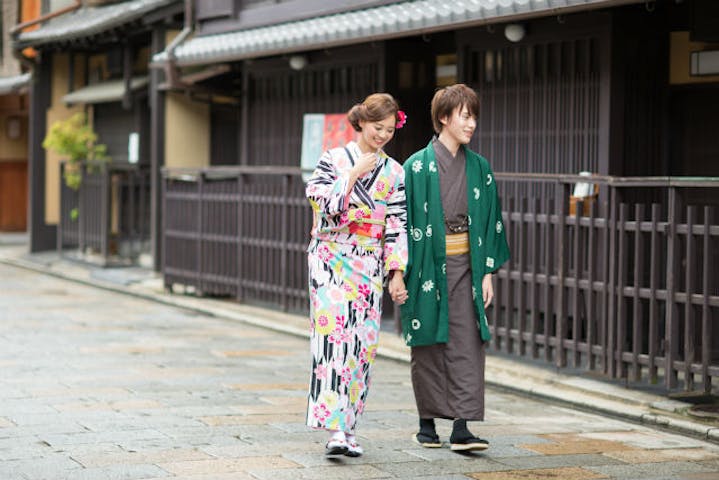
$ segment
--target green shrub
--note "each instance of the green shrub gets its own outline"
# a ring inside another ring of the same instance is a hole
[[[89,124],[84,113],[76,113],[68,119],[54,122],[44,140],[42,146],[47,150],[52,151],[63,157],[67,161],[64,171],[64,179],[67,186],[75,190],[79,189],[82,179],[82,162],[86,162],[88,169],[101,168],[111,159],[107,155],[106,145],[97,143],[97,135]]]

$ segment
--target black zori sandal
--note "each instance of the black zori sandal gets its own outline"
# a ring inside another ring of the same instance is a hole
[[[414,441],[423,447],[428,448],[441,448],[442,444],[436,432],[435,427],[434,419],[422,419],[421,417],[419,422],[420,430],[413,438]]]
[[[425,448],[442,448],[442,443],[440,440],[438,435],[428,435],[421,432],[416,434],[412,437],[414,442],[420,445]]]
[[[489,441],[476,437],[467,429],[466,420],[460,419],[454,420],[453,430],[450,439],[450,449],[454,451],[471,451],[486,450],[489,446]]]
[[[475,437],[472,437],[450,442],[450,449],[453,451],[475,451],[486,450],[489,446],[489,441]]]

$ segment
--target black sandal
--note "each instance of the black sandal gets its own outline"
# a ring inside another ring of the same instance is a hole
[[[451,439],[450,449],[453,451],[477,451],[486,450],[489,446],[489,442],[483,439],[475,437],[471,437],[453,441]]]
[[[414,442],[420,445],[425,448],[442,448],[442,443],[440,440],[438,435],[429,435],[421,432],[416,434],[412,437]]]

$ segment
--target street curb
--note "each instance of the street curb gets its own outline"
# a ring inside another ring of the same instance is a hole
[[[553,380],[545,381],[521,381],[517,375],[506,381],[501,380],[503,371],[493,372],[487,369],[486,384],[496,389],[585,411],[687,435],[707,441],[719,444],[719,427],[702,424],[657,413],[650,405],[589,391]],[[130,288],[92,278],[83,278],[54,270],[48,266],[17,258],[0,256],[0,263],[105,290],[120,293],[217,318],[222,318],[303,338],[310,338],[309,328],[303,329],[289,324],[272,321],[272,316],[287,318],[295,316],[258,307],[245,307],[249,312],[236,311],[241,305],[233,306],[234,310],[220,305],[218,300],[175,294],[164,295]],[[409,347],[404,351],[397,351],[398,343],[404,345],[400,338],[393,339],[383,335],[376,355],[384,358],[405,363],[410,363]],[[526,370],[528,366],[518,365],[518,369]],[[507,360],[502,360],[502,367],[506,369]]]

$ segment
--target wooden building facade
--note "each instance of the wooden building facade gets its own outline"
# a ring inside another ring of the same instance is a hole
[[[181,22],[182,4],[172,0],[45,2],[42,13],[14,27],[14,49],[33,70],[31,115],[34,127],[29,138],[32,178],[29,195],[33,207],[31,211],[30,250],[35,251],[57,248],[59,252],[79,253],[81,258],[94,258],[106,263],[110,261],[131,262],[150,252],[151,181],[150,146],[152,142],[149,57],[164,47],[166,30]],[[42,147],[44,137],[54,122],[67,119],[77,112],[84,113],[99,142],[107,146],[108,164],[97,170],[83,168],[81,187],[76,190],[67,186],[63,180],[64,158]]]
[[[30,116],[43,119],[55,97],[49,89],[60,61],[72,66],[61,83],[84,81],[83,60],[62,60],[60,49],[72,51],[70,58],[87,59],[90,45],[109,56],[112,37],[125,34],[140,41],[122,52],[123,102],[94,109],[96,128],[111,138],[115,130],[134,121],[149,132],[149,212],[150,244],[154,266],[162,270],[166,286],[185,285],[200,294],[226,296],[290,311],[307,311],[306,249],[311,220],[300,169],[304,113],[341,113],[373,91],[387,91],[395,95],[410,119],[386,150],[401,162],[432,139],[429,102],[437,86],[463,81],[477,90],[481,100],[479,126],[471,146],[489,159],[497,175],[513,257],[497,274],[497,301],[491,313],[494,349],[522,357],[543,359],[559,367],[573,366],[639,382],[664,382],[666,389],[713,389],[712,379],[719,376],[719,279],[715,268],[719,243],[719,154],[714,137],[719,121],[713,110],[719,90],[719,71],[711,64],[719,45],[719,12],[714,1],[572,0],[554,2],[551,8],[522,0],[434,2],[412,0],[282,1],[189,0],[171,2],[130,21],[117,19],[106,31],[34,46],[44,52],[35,69],[37,84]],[[145,113],[128,114],[131,71],[140,51],[146,51],[149,65]],[[33,211],[36,250],[58,241],[45,213]],[[44,166],[44,152],[31,152],[32,170]],[[102,178],[88,182],[100,191],[112,183]],[[579,186],[587,187],[586,197],[575,195]]]
[[[17,2],[0,2],[0,232],[24,232],[27,228],[27,203],[28,151],[27,145],[28,123],[28,99],[27,91],[30,75],[23,71],[23,67],[12,53],[10,31],[23,14],[18,8]]]
[[[719,126],[710,111],[719,85],[717,74],[692,74],[691,62],[697,52],[717,49],[717,11],[710,2],[596,2],[552,12],[488,9],[479,20],[462,22],[457,28],[439,6],[431,13],[412,10],[419,2],[365,1],[328,7],[316,2],[227,2],[195,3],[197,37],[154,58],[179,80],[166,85],[210,104],[210,167],[166,170],[163,197],[163,269],[166,285],[192,286],[201,294],[233,296],[241,300],[305,312],[307,300],[304,250],[310,225],[299,168],[304,113],[341,113],[372,91],[390,91],[408,113],[409,121],[386,149],[400,161],[430,141],[429,101],[438,85],[463,81],[477,90],[481,99],[479,127],[471,146],[489,159],[500,183],[513,258],[497,275],[497,302],[492,311],[493,347],[508,354],[543,359],[560,367],[574,366],[640,382],[663,381],[667,389],[712,389],[711,379],[719,373],[719,329],[712,328],[719,309],[719,287],[714,269],[719,238],[717,150],[710,134]],[[581,171],[592,174],[590,196],[572,197]],[[471,14],[464,2],[457,2],[455,18]]]

